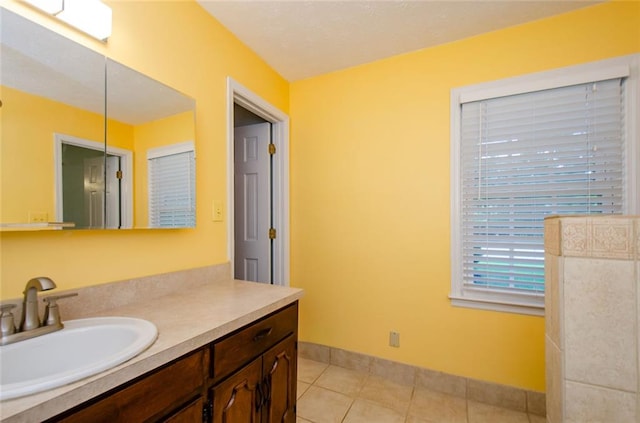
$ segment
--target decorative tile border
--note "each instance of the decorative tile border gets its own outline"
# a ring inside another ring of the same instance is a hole
[[[589,247],[589,241],[587,225],[587,218],[562,218],[560,222],[561,232],[560,230],[561,255],[566,256],[576,256],[581,257],[588,256],[590,248]]]
[[[592,216],[552,217],[545,219],[545,251],[549,254],[576,257],[588,257],[610,259],[633,260],[640,259],[640,216]]]
[[[546,253],[558,256],[561,255],[560,242],[560,220],[556,217],[550,217],[544,219],[544,239],[545,251]]]
[[[592,218],[590,227],[591,231],[590,235],[592,239],[591,243],[592,247],[591,256],[599,258],[608,258],[630,260],[634,259],[634,219]]]
[[[392,361],[368,355],[312,343],[300,341],[298,345],[299,353],[301,357],[371,374],[384,377],[401,384],[427,389],[475,401],[542,416],[546,416],[546,395],[541,392],[529,391],[514,387],[476,380]]]

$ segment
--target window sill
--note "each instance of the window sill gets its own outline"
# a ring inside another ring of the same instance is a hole
[[[472,308],[476,309],[501,312],[538,316],[544,317],[544,304],[524,303],[504,302],[473,298],[450,295],[451,304],[456,307]]]

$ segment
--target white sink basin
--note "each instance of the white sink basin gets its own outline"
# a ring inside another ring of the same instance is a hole
[[[65,321],[63,329],[55,332],[5,346],[0,346],[0,400],[10,399],[43,391],[64,385],[109,369],[134,357],[150,346],[157,337],[157,329],[153,323],[140,319],[124,317],[102,317]]]

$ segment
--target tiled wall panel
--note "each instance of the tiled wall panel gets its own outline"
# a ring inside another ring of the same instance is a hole
[[[547,418],[549,423],[572,422],[638,422],[640,417],[640,381],[639,374],[640,352],[638,347],[640,316],[640,217],[628,216],[579,216],[547,218],[545,223],[546,343],[547,387]]]

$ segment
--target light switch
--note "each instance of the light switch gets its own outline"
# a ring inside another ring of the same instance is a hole
[[[399,337],[400,335],[398,331],[391,331],[390,333],[389,340],[389,345],[392,347],[400,348],[400,342]]]

